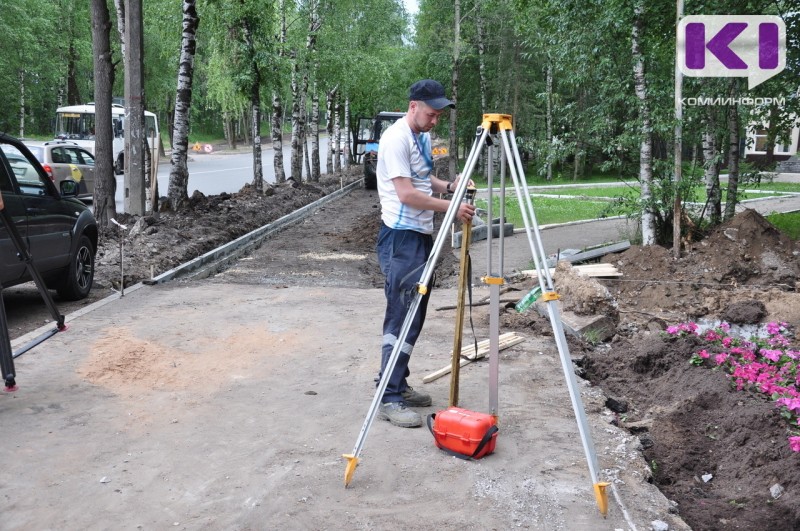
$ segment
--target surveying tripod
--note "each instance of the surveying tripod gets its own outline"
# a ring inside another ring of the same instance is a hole
[[[487,170],[488,184],[488,209],[489,226],[487,242],[488,272],[482,279],[490,291],[489,385],[491,414],[498,417],[499,335],[499,302],[500,288],[503,284],[503,226],[505,211],[505,174],[508,167],[519,203],[543,299],[546,304],[590,472],[596,501],[603,516],[607,515],[608,503],[606,488],[611,484],[599,481],[597,459],[581,397],[578,388],[558,308],[559,297],[554,288],[523,169],[512,125],[512,115],[500,114],[485,114],[467,159],[462,177],[459,181],[434,243],[431,254],[417,284],[417,289],[375,393],[352,453],[342,455],[347,461],[345,473],[345,487],[351,482],[366,437],[374,421],[390,377],[423,297],[427,294],[434,269],[448,234],[448,228],[454,223],[460,202],[465,198],[472,174],[484,145],[488,150]],[[499,267],[495,270],[492,258],[493,155],[498,147],[502,148],[500,155],[500,198]]]

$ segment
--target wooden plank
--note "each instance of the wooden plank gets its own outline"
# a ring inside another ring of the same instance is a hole
[[[616,268],[613,264],[588,264],[584,265],[572,266],[580,275],[591,277],[615,277],[624,276]],[[530,270],[523,270],[521,273],[535,278],[538,277],[538,271],[534,269]],[[554,276],[555,272],[555,268],[549,268],[550,276]]]
[[[488,339],[478,342],[478,349],[476,353],[474,344],[463,347],[461,351],[461,358],[458,366],[462,367],[474,361],[484,358],[489,353],[490,345]],[[514,331],[499,336],[499,352],[524,341],[525,337],[517,335]],[[452,363],[428,375],[423,378],[423,383],[429,383],[450,373],[452,369]]]

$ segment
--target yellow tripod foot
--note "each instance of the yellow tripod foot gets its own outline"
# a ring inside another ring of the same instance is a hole
[[[611,483],[605,482],[594,483],[594,491],[596,499],[597,504],[603,517],[607,517],[608,507],[608,498],[606,489]]]
[[[358,464],[359,459],[352,454],[343,454],[343,458],[348,460],[346,467],[344,479],[345,483],[345,487],[347,487],[351,481],[356,468]]]

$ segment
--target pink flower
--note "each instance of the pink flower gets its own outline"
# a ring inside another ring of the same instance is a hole
[[[709,358],[710,356],[709,352],[704,349],[700,351],[699,350],[698,355],[699,357],[705,359]]]
[[[668,334],[675,335],[679,333],[680,329],[677,325],[674,325],[667,327],[666,331]]]
[[[729,355],[728,353],[720,353],[715,356],[715,361],[717,365],[721,365],[725,363],[728,359]]]
[[[800,436],[791,436],[788,438],[790,447],[794,452],[800,452]]]
[[[773,350],[763,349],[759,352],[761,352],[762,356],[774,362],[778,362],[780,359],[783,353],[781,350]]]
[[[790,342],[781,334],[777,334],[772,337],[768,340],[769,345],[774,346],[789,346]]]
[[[770,335],[774,335],[779,333],[784,330],[787,323],[770,322],[766,326],[766,330]]]
[[[697,323],[692,322],[687,322],[689,323],[683,323],[680,325],[680,329],[688,333],[694,333],[697,331],[698,327]]]
[[[800,413],[800,398],[790,398],[782,397],[784,398],[779,398],[776,402],[777,405],[786,407],[790,411],[792,411]]]
[[[728,348],[730,348],[733,342],[733,338],[729,337],[731,336],[727,336],[722,339],[722,343],[723,347]]]

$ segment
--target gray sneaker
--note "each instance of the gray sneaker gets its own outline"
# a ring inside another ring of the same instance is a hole
[[[417,391],[409,386],[406,390],[401,393],[404,401],[408,407],[429,407],[432,403],[431,396]]]
[[[407,428],[418,427],[422,425],[422,419],[420,415],[406,407],[403,403],[397,402],[391,402],[380,404],[379,414],[382,419],[387,420],[393,425]]]

